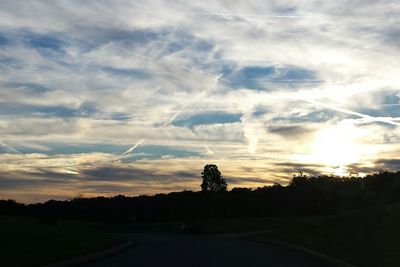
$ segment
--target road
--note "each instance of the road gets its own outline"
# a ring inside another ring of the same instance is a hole
[[[180,266],[197,267],[227,266],[232,267],[241,266],[250,267],[254,266],[283,267],[317,267],[332,266],[325,262],[300,253],[292,252],[276,246],[249,241],[214,237],[200,236],[168,235],[156,234],[138,234],[130,236],[134,243],[132,247],[113,256],[101,259],[84,266],[91,267],[121,267],[132,266],[136,267],[147,266],[172,266],[176,267]]]

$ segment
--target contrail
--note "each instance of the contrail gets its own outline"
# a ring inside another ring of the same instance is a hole
[[[140,139],[136,144],[119,156],[122,157],[123,157],[127,155],[132,154],[133,151],[140,145],[145,141],[142,139]]]
[[[400,119],[400,118],[386,117],[376,117],[368,115],[353,111],[333,106],[318,102],[319,101],[312,100],[308,100],[306,101],[320,106],[321,106],[334,110],[344,113],[357,116],[362,118],[366,120],[366,121],[370,121],[381,122],[393,125],[399,126],[400,124],[400,123],[396,122],[396,121]]]
[[[183,105],[178,111],[175,112],[175,113],[169,120],[162,125],[163,127],[167,126],[172,123],[179,114],[185,109],[188,104]]]
[[[140,139],[136,144],[123,153],[121,155],[117,156],[117,158],[109,162],[112,164],[114,164],[114,163],[119,161],[123,158],[124,158],[129,155],[132,154],[135,149],[144,142],[144,139]]]
[[[218,81],[221,81],[219,80],[224,81],[230,83],[232,83],[232,81],[221,77],[225,74],[222,72],[213,79],[218,83]]]
[[[223,75],[222,71],[217,77],[216,75],[215,81],[217,81],[218,83],[218,81]]]
[[[13,152],[11,153],[21,154],[23,154],[16,149],[0,140],[0,147],[4,147],[7,150]]]
[[[176,111],[170,119],[163,124],[162,125],[163,128],[169,125],[176,119],[178,115],[180,115],[187,106],[191,103],[193,103],[193,101],[190,101],[185,104],[177,111]],[[110,162],[112,163],[116,162],[128,155],[132,154],[132,153],[138,146],[142,144],[144,140],[142,139],[136,143],[136,144],[126,151],[119,156],[118,157],[118,158]],[[223,80],[229,82],[231,81],[223,79],[222,79],[223,73],[219,73],[214,79],[217,83],[218,81],[219,80]],[[206,149],[207,151],[208,152],[215,153],[210,149]],[[200,94],[203,95],[205,94],[207,90],[205,90]],[[168,130],[167,133],[168,135]]]
[[[215,153],[209,146],[205,144],[204,147],[204,148],[206,151],[208,155],[214,155]]]

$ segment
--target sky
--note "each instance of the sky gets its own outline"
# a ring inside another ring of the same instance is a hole
[[[362,175],[375,171],[400,169],[400,133],[400,3],[396,1],[315,1],[311,0],[285,1],[128,1],[120,0],[106,1],[22,1],[2,0],[0,4],[0,198],[28,203],[77,197],[153,194],[185,190],[200,190],[201,172],[205,164],[215,163],[227,179],[229,187],[260,187],[276,183],[287,184],[293,175],[301,171],[309,175]]]

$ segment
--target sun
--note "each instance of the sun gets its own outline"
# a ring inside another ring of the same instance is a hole
[[[311,149],[309,157],[309,161],[318,164],[326,165],[326,170],[336,175],[347,175],[346,166],[347,165],[358,162],[360,158],[361,154],[360,144],[357,141],[359,134],[359,130],[350,123],[342,122],[338,124],[321,130],[315,137],[311,144]]]

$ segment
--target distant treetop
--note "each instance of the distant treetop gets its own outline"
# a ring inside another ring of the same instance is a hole
[[[205,192],[211,191],[212,192],[216,192],[227,191],[227,183],[226,181],[221,174],[221,173],[218,169],[217,165],[213,164],[207,164],[204,168],[203,173],[202,171],[201,176],[203,180],[201,186],[202,191]]]

